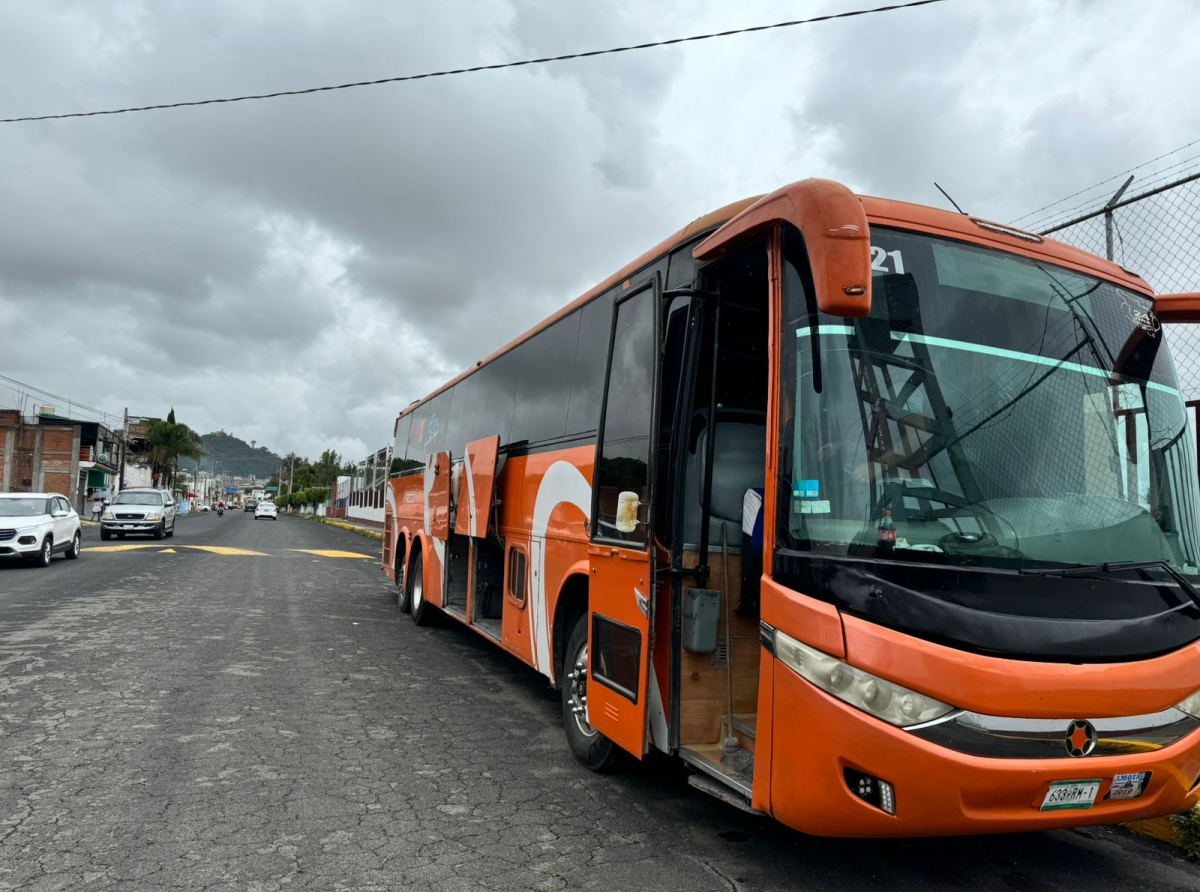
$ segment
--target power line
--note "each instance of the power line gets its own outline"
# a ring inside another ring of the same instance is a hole
[[[14,393],[19,395],[34,394],[60,402],[68,403],[72,410],[79,409],[89,414],[101,416],[101,422],[105,424],[108,417],[118,418],[122,417],[121,413],[110,413],[81,403],[68,397],[55,394],[17,380],[1,374],[0,379],[16,387],[10,388]]]
[[[910,2],[824,15],[807,19],[787,21],[612,48],[416,74],[259,94],[250,94],[227,97],[82,112],[36,115],[0,119],[0,124],[4,124],[124,114],[179,108],[262,100],[334,91],[528,66],[614,54],[799,26],[930,5],[952,0],[913,0]]]

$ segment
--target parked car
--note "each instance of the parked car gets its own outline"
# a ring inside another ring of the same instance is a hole
[[[277,520],[277,508],[275,504],[271,502],[261,502],[257,504],[254,513],[254,519],[267,518],[273,520]]]
[[[81,542],[81,526],[79,516],[64,496],[56,493],[0,493],[0,558],[24,558],[41,567],[49,567],[54,553],[64,553],[69,560],[79,558]]]
[[[258,500],[251,498],[246,501],[244,509],[245,512],[250,512],[255,510],[258,505]]]
[[[103,513],[101,523],[101,539],[108,540],[115,534],[120,540],[130,533],[151,534],[157,539],[173,536],[175,531],[176,505],[170,491],[158,489],[125,489],[120,492]]]

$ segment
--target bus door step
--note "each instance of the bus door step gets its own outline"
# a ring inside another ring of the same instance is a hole
[[[748,798],[738,790],[714,779],[706,774],[694,773],[689,775],[688,780],[689,785],[749,814],[760,815],[765,814],[752,806]]]
[[[752,774],[742,774],[730,766],[722,764],[720,746],[682,746],[677,754],[698,773],[689,774],[689,785],[708,793],[745,811],[758,813],[750,804],[752,793]]]

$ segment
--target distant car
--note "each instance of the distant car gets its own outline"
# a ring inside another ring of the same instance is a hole
[[[254,519],[267,518],[274,521],[277,520],[277,508],[275,504],[270,502],[259,502],[254,510]]]
[[[254,511],[258,505],[258,501],[254,499],[248,499],[245,504],[244,511],[249,512]]]
[[[197,509],[198,511],[203,512],[207,512],[211,509],[204,503],[199,503]]]
[[[80,553],[81,527],[79,516],[64,496],[54,493],[0,493],[0,558],[25,558],[40,567],[49,567],[54,553],[64,553],[68,559],[77,559]]]
[[[152,489],[126,489],[121,491],[105,510],[101,519],[101,539],[110,540],[114,534],[120,539],[131,533],[149,534],[158,539],[173,536],[175,531],[176,509],[174,498],[168,490]]]

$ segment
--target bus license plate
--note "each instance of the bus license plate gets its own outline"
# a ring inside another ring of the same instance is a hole
[[[1096,800],[1101,784],[1101,779],[1092,779],[1077,781],[1060,781],[1052,782],[1040,808],[1041,811],[1065,809],[1090,809]]]

